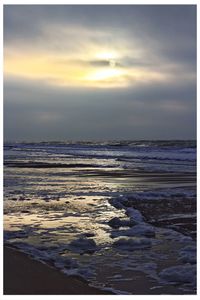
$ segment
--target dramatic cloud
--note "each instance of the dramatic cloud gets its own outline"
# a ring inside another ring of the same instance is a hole
[[[194,5],[130,6],[81,6],[63,5],[53,6],[37,5],[35,6],[13,5],[4,7],[4,105],[5,135],[6,139],[107,139],[118,138],[122,139],[183,138],[195,138],[196,132],[196,9]]]

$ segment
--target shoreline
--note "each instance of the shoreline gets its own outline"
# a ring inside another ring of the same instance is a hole
[[[4,249],[3,284],[3,291],[4,295],[100,295],[113,294],[113,293],[104,291],[90,286],[83,280],[79,279],[74,276],[68,276],[60,272],[53,267],[49,266],[38,261],[33,259],[26,254],[16,249],[8,247],[7,245],[4,245]]]

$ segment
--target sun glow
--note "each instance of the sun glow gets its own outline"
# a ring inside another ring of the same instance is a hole
[[[131,84],[133,85],[139,82],[147,82],[153,80],[158,82],[166,80],[167,74],[137,67],[127,67],[123,66],[123,56],[119,57],[120,56],[113,52],[103,52],[99,54],[98,59],[96,55],[88,54],[81,60],[73,56],[61,55],[54,56],[49,54],[45,54],[37,52],[39,53],[15,53],[10,56],[8,52],[4,57],[4,75],[24,78],[32,80],[43,80],[48,84],[66,87],[69,86],[77,86],[103,88],[125,87]],[[95,65],[89,62],[95,62]]]
[[[93,81],[104,81],[116,78],[117,77],[119,77],[123,75],[123,72],[120,70],[116,68],[111,68],[111,67],[109,68],[104,68],[104,69],[93,72],[92,74],[87,77],[88,80]]]
[[[102,52],[97,55],[89,55],[82,61],[91,61],[100,62],[100,64],[99,65],[85,64],[73,57],[63,56],[59,56],[55,57],[51,55],[40,53],[28,53],[24,55],[17,53],[11,55],[5,55],[4,74],[39,80],[43,79],[47,82],[63,86],[80,86],[105,87],[121,86],[123,81],[124,86],[124,76],[127,70],[118,66],[117,58],[117,54],[113,52]],[[104,59],[106,61],[105,65],[101,63]]]
[[[111,60],[114,60],[118,58],[120,56],[115,52],[101,52],[96,54],[96,58],[102,60],[109,60],[107,61]]]

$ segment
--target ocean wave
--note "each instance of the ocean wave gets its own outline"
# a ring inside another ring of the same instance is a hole
[[[77,163],[51,163],[41,162],[29,161],[29,162],[7,161],[8,162],[4,162],[4,165],[8,167],[19,168],[102,168],[102,166],[102,165],[95,164]],[[106,168],[113,168],[113,166],[111,165],[104,165],[103,167]]]

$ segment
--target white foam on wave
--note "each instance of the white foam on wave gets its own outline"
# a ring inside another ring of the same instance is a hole
[[[145,249],[151,247],[151,240],[147,238],[139,238],[123,239],[123,238],[118,240],[113,243],[113,246],[118,248],[122,250],[132,251],[137,250]]]
[[[138,237],[142,236],[149,237],[155,237],[155,230],[153,226],[149,225],[146,223],[140,223],[126,230],[122,230],[116,231],[111,234],[111,237],[126,236],[134,236]]]
[[[164,281],[174,283],[194,283],[196,280],[196,266],[188,264],[185,265],[179,265],[167,268],[163,270],[159,273],[159,275]]]
[[[172,240],[176,242],[183,243],[194,243],[194,242],[192,238],[181,233],[175,230],[167,228],[166,228],[162,230],[162,234],[166,240]]]
[[[72,241],[69,245],[69,248],[75,252],[81,253],[90,252],[95,252],[98,248],[94,240],[92,239],[90,239],[82,237]]]
[[[181,249],[180,254],[179,260],[185,263],[188,263],[195,264],[197,259],[196,248],[196,246],[194,245],[189,245]]]

